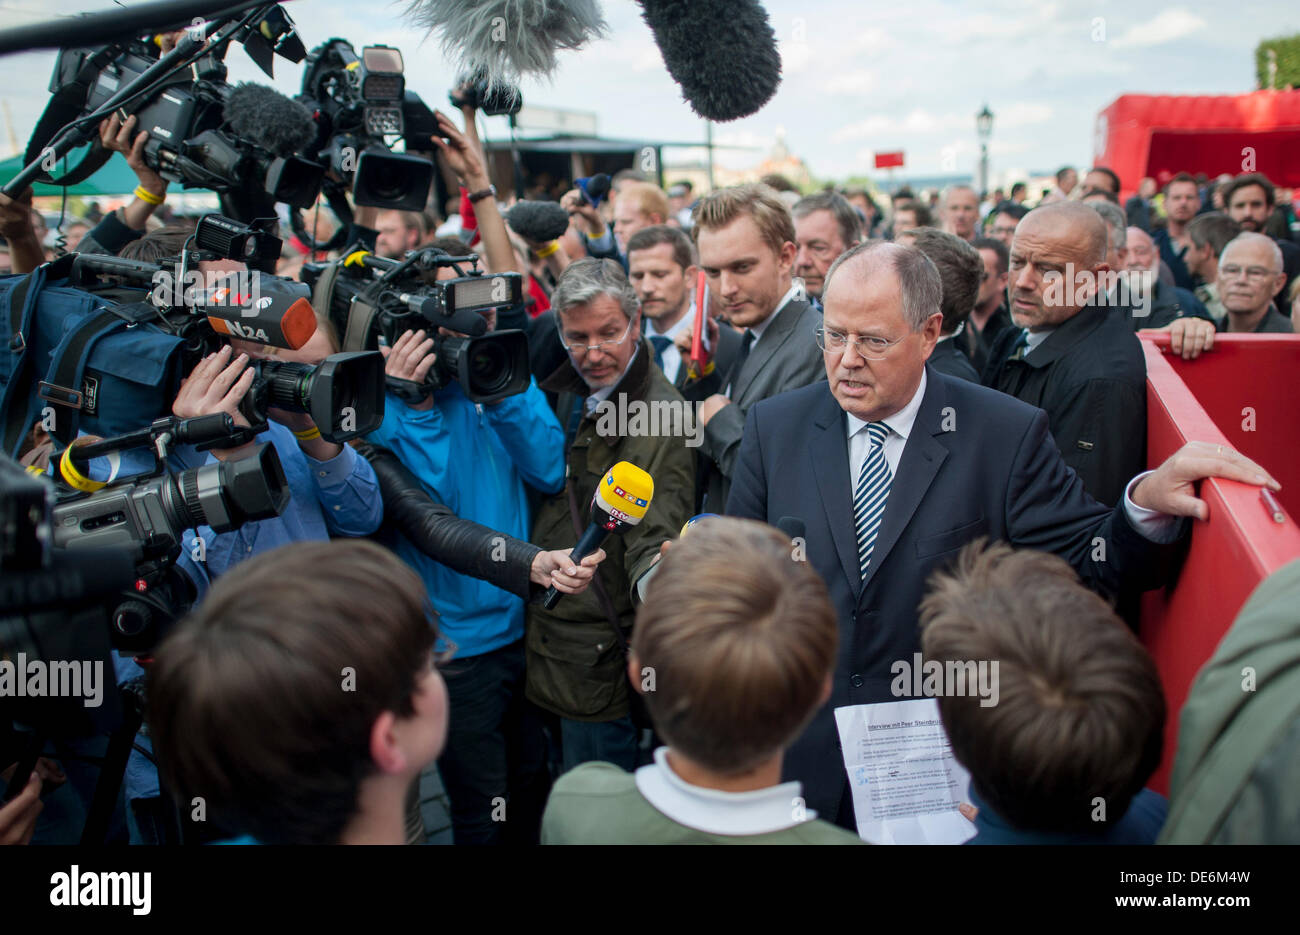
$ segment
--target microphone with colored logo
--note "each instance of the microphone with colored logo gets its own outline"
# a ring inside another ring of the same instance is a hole
[[[609,534],[623,532],[639,523],[645,515],[653,495],[654,485],[653,479],[646,471],[627,461],[619,461],[608,471],[596,489],[591,505],[591,522],[570,553],[571,560],[576,564],[600,547]],[[549,610],[554,608],[562,595],[553,585],[543,598],[543,606]]]
[[[215,332],[250,341],[296,350],[308,341],[316,331],[317,321],[310,299],[312,290],[306,284],[260,273],[254,269],[232,273],[218,280],[196,301],[196,310],[206,315]]]

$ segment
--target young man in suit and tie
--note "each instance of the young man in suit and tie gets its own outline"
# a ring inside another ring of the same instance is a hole
[[[792,269],[797,254],[796,233],[790,212],[772,189],[758,183],[719,189],[700,200],[695,209],[692,233],[698,249],[700,266],[705,271],[716,312],[741,331],[742,344],[735,364],[725,378],[722,392],[707,398],[700,408],[699,419],[705,430],[702,451],[711,461],[702,508],[716,512],[723,508],[738,454],[747,410],[758,401],[824,378],[823,367],[813,339],[821,317],[802,294],[802,287],[792,282]]]
[[[877,242],[848,250],[828,273],[824,325],[819,334],[828,380],[761,402],[750,410],[735,467],[727,514],[774,523],[795,516],[804,523],[806,555],[827,584],[841,627],[840,651],[830,699],[787,753],[786,777],[802,780],[809,806],[851,828],[854,816],[833,713],[840,706],[894,700],[892,664],[918,652],[917,609],[931,572],[948,564],[965,544],[980,536],[1055,553],[1072,566],[1086,584],[1102,593],[1159,586],[1168,581],[1186,516],[1207,517],[1207,506],[1195,496],[1195,483],[1209,475],[1277,487],[1259,466],[1230,450],[1193,441],[1156,470],[1133,479],[1114,510],[1094,501],[1062,459],[1041,410],[1001,393],[938,373],[926,365],[942,330],[940,278],[932,262],[914,248]]]
[[[644,332],[654,351],[655,361],[669,381],[690,402],[699,402],[723,388],[722,380],[734,362],[741,343],[740,335],[732,328],[710,328],[710,337],[713,342],[713,371],[696,379],[690,379],[687,356],[694,324],[694,303],[697,272],[691,240],[679,229],[662,224],[639,230],[628,241],[629,279],[637,295],[644,322]]]

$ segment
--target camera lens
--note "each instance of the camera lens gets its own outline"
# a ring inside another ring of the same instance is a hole
[[[498,344],[490,342],[476,342],[469,358],[469,373],[472,385],[476,391],[484,393],[494,393],[500,389],[504,381],[508,380],[510,373],[509,363],[503,348]]]

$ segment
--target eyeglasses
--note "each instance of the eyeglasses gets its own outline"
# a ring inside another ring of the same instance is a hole
[[[1261,267],[1254,267],[1244,268],[1234,264],[1220,267],[1218,272],[1221,278],[1237,278],[1244,273],[1247,279],[1258,282],[1276,275],[1277,271]]]
[[[856,352],[866,360],[883,360],[890,348],[902,341],[906,335],[892,342],[877,336],[857,337],[853,342]],[[824,351],[841,352],[849,345],[849,336],[842,333],[819,326],[816,332],[817,346]]]
[[[622,344],[630,332],[633,323],[631,319],[622,335],[617,340],[609,340],[590,345],[579,343],[568,343],[563,341],[563,333],[561,330],[561,339],[567,351],[573,354],[595,350],[607,351],[608,349]]]

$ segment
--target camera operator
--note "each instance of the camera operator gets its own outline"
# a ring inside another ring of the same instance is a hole
[[[402,539],[396,552],[421,575],[440,616],[442,632],[457,644],[457,658],[443,670],[455,714],[440,769],[449,795],[455,843],[499,843],[506,839],[535,841],[547,790],[544,741],[539,714],[523,699],[524,600],[488,583],[453,571]],[[564,475],[563,432],[540,390],[531,379],[527,391],[487,405],[473,403],[455,381],[421,398],[416,391],[405,399],[389,392],[383,425],[368,438],[390,449],[430,494],[461,517],[525,541],[531,529],[527,484],[549,495],[562,489]],[[407,331],[389,348],[383,348],[388,376],[421,385],[435,363],[434,340],[423,331]],[[584,562],[582,579],[567,575],[572,566],[561,553],[542,552],[554,563],[553,583],[569,593],[586,586],[595,563]],[[454,140],[443,152],[462,178],[474,185],[477,158]],[[498,239],[510,249],[503,222],[490,198],[491,209],[481,213],[484,243],[490,251]],[[509,822],[493,821],[494,800],[507,800]],[[444,266],[437,271],[440,279],[455,278],[455,271]],[[487,313],[489,331],[495,329],[495,313]],[[453,130],[446,118],[439,115],[440,125]]]

